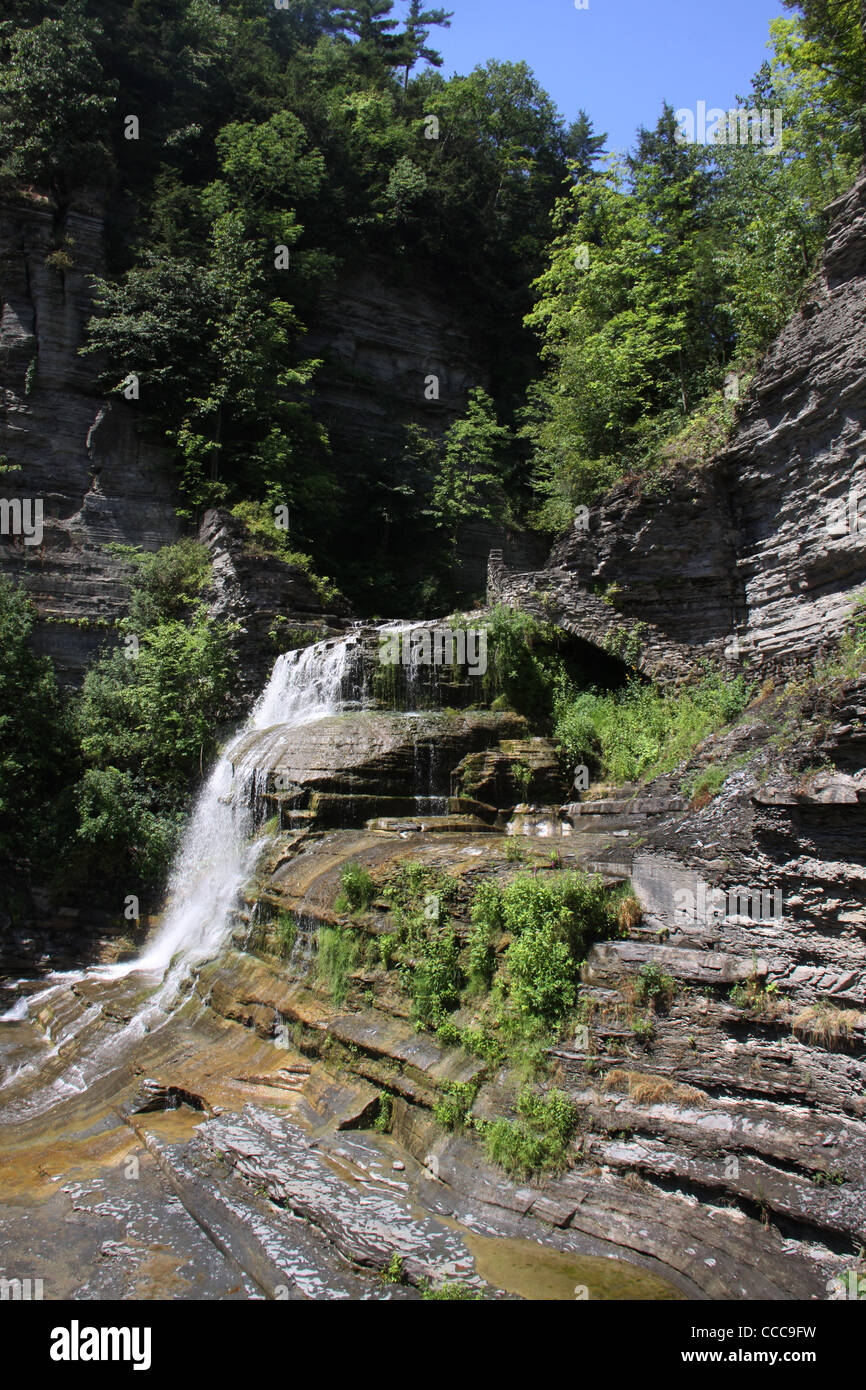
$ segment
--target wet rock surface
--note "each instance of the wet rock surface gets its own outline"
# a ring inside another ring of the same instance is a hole
[[[466,753],[525,732],[525,721],[513,714],[468,711],[464,713],[366,713],[337,715],[297,729],[280,726],[251,734],[235,751],[236,766],[255,773],[260,795],[271,796],[285,823],[292,824],[298,812],[311,811],[317,823],[355,825],[373,817],[404,816],[419,810],[435,813],[434,801],[448,802],[453,771]]]

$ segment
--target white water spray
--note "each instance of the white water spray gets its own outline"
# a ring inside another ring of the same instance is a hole
[[[132,968],[161,973],[169,969],[161,995],[171,994],[188,968],[217,954],[226,939],[231,912],[267,841],[254,838],[254,766],[233,756],[251,732],[274,730],[275,742],[286,729],[315,722],[339,711],[348,655],[356,640],[352,636],[332,642],[326,642],[279,657],[267,684],[242,731],[220,757],[198,799],[169,880],[169,909],[157,938]],[[265,747],[258,742],[255,760],[260,763]]]

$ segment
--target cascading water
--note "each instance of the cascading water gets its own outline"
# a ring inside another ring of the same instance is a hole
[[[220,757],[199,797],[170,877],[168,911],[159,935],[133,968],[150,972],[168,972],[162,994],[170,993],[190,967],[217,954],[226,938],[231,911],[267,842],[253,837],[255,826],[254,766],[233,756],[250,733],[273,729],[275,742],[286,727],[299,727],[330,716],[342,708],[349,656],[357,640],[352,635],[336,641],[323,643],[278,657],[269,680],[242,731]],[[267,745],[257,744],[259,759]]]
[[[261,818],[260,766],[267,763],[271,729],[274,746],[279,744],[286,728],[303,726],[367,702],[360,631],[353,630],[344,637],[280,656],[248,720],[217,761],[198,799],[170,875],[165,918],[159,933],[141,957],[125,964],[90,969],[56,977],[47,989],[17,1003],[3,1018],[4,1023],[23,1023],[36,1001],[67,993],[72,985],[86,978],[111,980],[142,973],[159,978],[159,988],[138,1008],[122,1032],[105,1045],[115,1052],[124,1036],[138,1037],[165,1021],[197,966],[219,954],[226,941],[238,898],[271,840],[255,833]],[[432,764],[421,766],[416,755],[416,783],[428,791],[415,802],[430,815],[446,808],[447,802],[432,795]],[[413,706],[420,687],[418,664],[413,655],[407,674],[408,702]],[[65,1021],[52,1045],[66,1045],[86,1014]],[[382,624],[378,634],[414,629],[417,623]],[[299,931],[296,951],[311,953],[311,933]],[[99,1048],[89,1060],[95,1065],[102,1055]],[[258,735],[250,746],[249,735]]]
[[[421,674],[424,664],[422,643],[412,640],[415,634],[423,634],[426,624],[404,620],[383,625],[379,630],[380,637],[397,639],[401,656],[407,715],[415,714],[421,709],[424,698],[424,685]],[[436,760],[434,747],[429,743],[420,745],[416,739],[413,763],[414,806],[416,815],[437,816],[447,814],[449,797],[435,794],[436,778]],[[428,669],[428,680],[432,675]]]
[[[257,811],[256,768],[240,754],[242,743],[254,732],[299,727],[340,712],[355,687],[352,655],[357,646],[357,634],[352,634],[278,657],[268,682],[244,726],[219,759],[200,794],[171,872],[166,916],[158,936],[139,959],[120,965],[66,973],[43,991],[21,1001],[2,1018],[5,1023],[23,1024],[36,1001],[51,1005],[85,978],[115,980],[141,973],[163,976],[157,989],[136,1010],[125,1027],[94,1046],[85,1057],[86,1075],[77,1064],[68,1066],[40,1090],[30,1091],[22,1107],[30,1114],[49,1107],[62,1095],[82,1091],[123,1052],[124,1045],[163,1025],[196,966],[217,955],[226,941],[238,896],[269,840],[255,835]],[[74,1010],[47,1039],[56,1055],[102,1011],[97,1003],[80,1012]],[[4,1076],[0,1089],[10,1086],[21,1074],[20,1068]],[[31,1060],[22,1070],[35,1074],[40,1062]]]

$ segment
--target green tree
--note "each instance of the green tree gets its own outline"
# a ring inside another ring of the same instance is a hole
[[[105,117],[114,105],[116,85],[105,73],[94,50],[99,27],[86,17],[82,0],[69,0],[57,18],[48,18],[31,28],[14,28],[9,20],[0,25],[0,171],[8,178],[47,186],[63,201],[78,180],[110,183],[110,151],[105,138]]]
[[[20,859],[32,859],[41,851],[49,852],[58,829],[58,818],[70,766],[74,767],[75,756],[67,720],[49,659],[35,655],[30,644],[34,621],[34,611],[24,591],[0,575],[0,863],[13,864]]]
[[[603,156],[608,137],[606,133],[596,134],[592,120],[581,107],[577,118],[568,129],[566,140],[566,148],[571,164],[573,175],[578,178],[586,178],[595,172],[594,167],[596,161]]]
[[[671,363],[676,363],[678,340],[660,309],[649,312],[655,272],[651,262],[653,230],[643,206],[629,194],[624,167],[612,161],[603,177],[575,184],[557,206],[549,266],[536,282],[537,302],[526,322],[539,333],[544,374],[530,389],[523,433],[533,447],[536,487],[543,500],[536,517],[538,524],[558,528],[571,522],[574,504],[592,497],[621,471],[625,459],[636,459],[635,427],[650,413],[658,395],[659,367],[670,382]]]
[[[355,56],[360,67],[373,72],[379,66],[402,66],[404,47],[402,37],[394,32],[398,27],[398,20],[393,17],[393,0],[355,0],[354,4],[344,7],[337,16],[342,30],[356,36]]]
[[[467,412],[446,431],[439,467],[433,485],[431,511],[437,525],[445,531],[452,550],[456,547],[460,527],[469,519],[502,520],[506,511],[504,484],[506,454],[510,440],[510,430],[498,423],[493,402],[483,389],[476,387],[470,392]]]
[[[70,855],[73,872],[81,879],[98,869],[103,883],[123,876],[146,887],[156,885],[166,870],[183,825],[190,791],[216,753],[218,731],[228,718],[235,668],[233,649],[234,627],[211,622],[199,597],[210,572],[201,546],[182,541],[153,555],[132,556],[137,572],[132,575],[130,614],[119,626],[123,645],[102,655],[88,672],[74,709],[75,728],[85,767],[74,792],[78,811],[77,850]]]
[[[422,0],[410,0],[410,7],[404,35],[405,61],[404,88],[408,86],[411,71],[418,61],[422,60],[438,68],[442,66],[443,59],[441,54],[427,45],[430,30],[432,26],[449,28],[453,14],[440,7],[433,9],[423,9]]]
[[[285,293],[293,282],[325,273],[327,261],[308,252],[295,271],[291,262],[303,230],[284,200],[313,198],[323,176],[322,156],[308,147],[304,127],[291,113],[277,112],[264,123],[236,123],[226,126],[216,142],[221,174],[203,190],[200,205],[208,226],[207,241],[196,259],[149,251],[119,282],[96,281],[98,315],[91,320],[88,353],[99,353],[112,365],[102,376],[103,384],[119,391],[134,373],[149,411],[160,414],[165,432],[178,451],[182,490],[190,511],[250,491],[277,494],[281,502],[301,501],[293,481],[303,459],[307,475],[326,444],[322,431],[312,420],[306,396],[317,363],[301,359],[298,347],[303,328]]]
[[[800,12],[793,20],[775,19],[770,27],[774,48],[772,75],[785,101],[787,117],[795,122],[785,142],[786,153],[796,151],[799,157],[811,154],[813,173],[823,181],[826,201],[834,183],[844,186],[855,176],[857,167],[866,154],[866,12],[862,0],[782,0],[786,7]]]

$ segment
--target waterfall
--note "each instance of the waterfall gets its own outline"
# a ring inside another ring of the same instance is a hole
[[[171,871],[166,918],[155,940],[140,959],[131,964],[135,969],[162,973],[170,969],[163,993],[172,993],[190,966],[216,955],[225,942],[232,910],[268,841],[253,837],[255,826],[254,767],[232,756],[249,733],[274,729],[275,740],[286,727],[300,727],[340,711],[349,655],[358,640],[352,635],[279,656],[266,686],[245,725],[222,754],[200,794]]]

